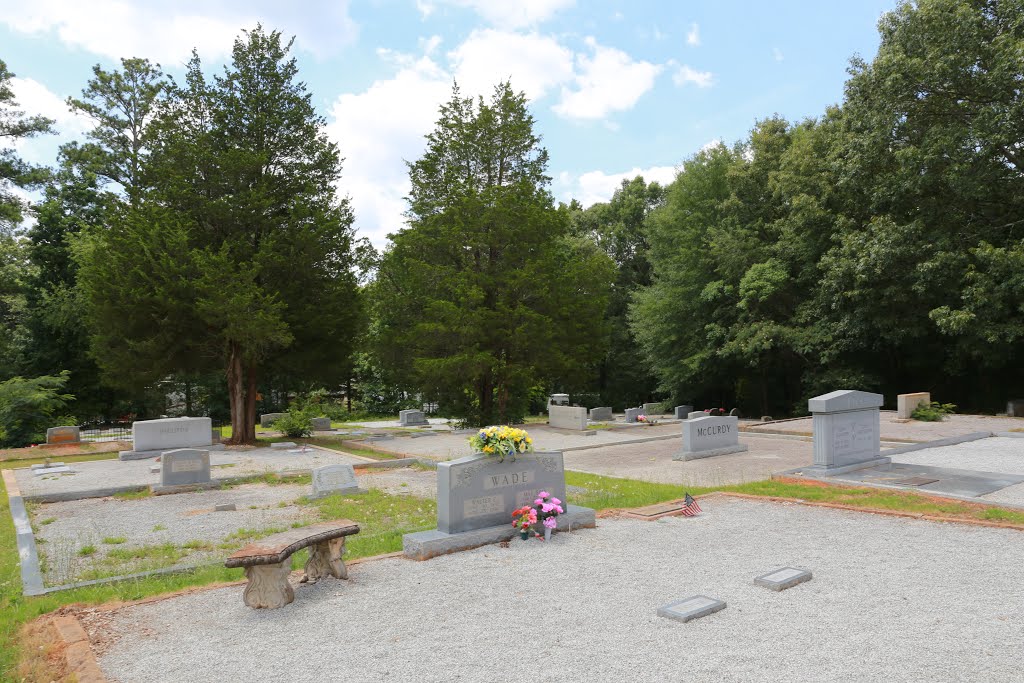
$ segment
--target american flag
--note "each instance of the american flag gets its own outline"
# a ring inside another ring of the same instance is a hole
[[[683,516],[695,516],[701,512],[701,508],[695,499],[688,493],[685,493],[684,505],[681,511]]]

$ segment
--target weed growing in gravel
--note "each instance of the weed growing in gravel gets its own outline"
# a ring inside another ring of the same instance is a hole
[[[114,494],[114,498],[121,500],[136,500],[148,498],[152,495],[151,491],[147,488],[135,491],[119,492]]]
[[[353,557],[360,557],[399,551],[402,547],[402,536],[407,533],[431,529],[436,526],[436,503],[432,500],[406,495],[397,496],[388,494],[378,489],[371,489],[368,493],[355,497],[346,497],[339,494],[334,494],[313,500],[306,497],[301,498],[295,503],[316,508],[322,520],[348,519],[360,524],[360,533],[347,539],[346,546],[347,554]]]
[[[42,525],[48,525],[56,521],[58,519],[54,517],[50,517],[38,522]]]
[[[102,539],[103,544],[113,545],[122,544],[127,541],[127,537],[106,537]]]
[[[96,551],[96,547],[90,544],[81,547],[78,552],[79,556],[85,557],[93,555]]]
[[[168,528],[164,525],[162,524],[158,524],[153,527],[153,531],[156,532],[165,530]]]

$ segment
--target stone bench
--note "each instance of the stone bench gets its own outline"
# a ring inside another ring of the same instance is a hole
[[[227,568],[243,567],[248,581],[243,594],[243,602],[251,608],[280,608],[294,601],[294,591],[288,580],[291,569],[290,555],[303,548],[310,547],[309,558],[304,567],[304,576],[301,582],[313,582],[328,575],[341,579],[348,579],[343,557],[346,536],[359,533],[359,525],[349,520],[336,520],[293,529],[263,538],[235,552],[224,562]]]

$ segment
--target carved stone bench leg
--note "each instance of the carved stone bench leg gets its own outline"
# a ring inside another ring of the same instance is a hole
[[[280,563],[246,567],[245,571],[248,581],[243,594],[244,603],[251,608],[280,608],[294,601],[294,591],[288,580],[291,568],[290,558]]]
[[[342,557],[345,545],[345,537],[341,537],[318,543],[311,547],[308,560],[304,568],[305,575],[301,582],[314,582],[328,575],[340,579],[348,579],[347,570]]]

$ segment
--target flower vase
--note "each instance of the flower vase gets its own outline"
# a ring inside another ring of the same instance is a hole
[[[550,527],[545,526],[544,531],[544,540],[546,541],[550,541],[551,534],[553,529]]]
[[[527,528],[523,528],[520,532],[520,536],[522,540],[527,540],[529,537],[529,531]]]

